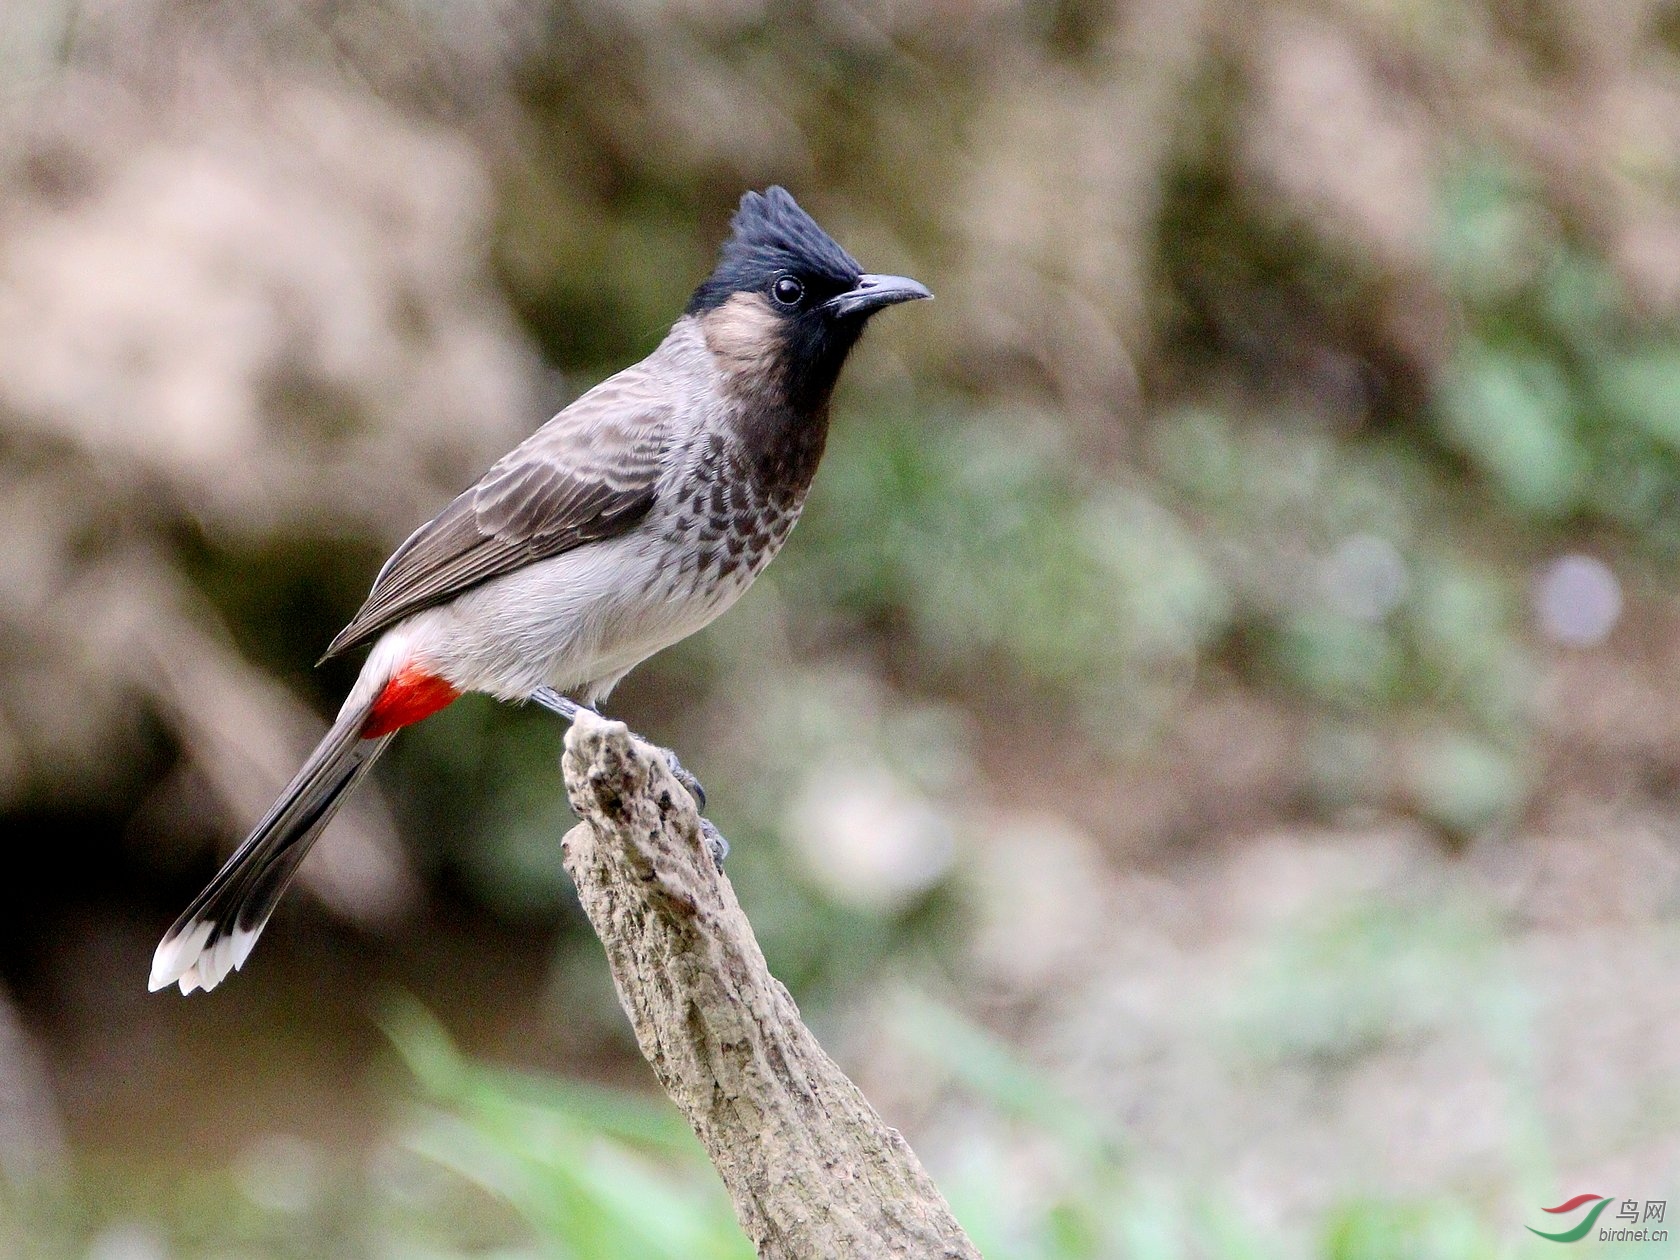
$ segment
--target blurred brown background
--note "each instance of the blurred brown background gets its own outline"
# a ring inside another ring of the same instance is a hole
[[[829,454],[804,521],[770,574],[719,625],[637,671],[608,707],[698,771],[734,849],[729,869],[772,961],[843,1064],[918,1148],[988,1256],[1471,1257],[1546,1254],[1543,1208],[1585,1190],[1663,1202],[1680,1172],[1680,605],[1680,6],[1648,0],[1065,0],[1061,3],[234,2],[20,0],[0,8],[0,823],[11,871],[0,883],[0,1254],[28,1257],[742,1255],[725,1203],[650,1086],[558,861],[565,812],[553,720],[469,698],[408,735],[320,846],[244,974],[208,998],[144,992],[151,947],[309,748],[358,663],[311,667],[393,546],[537,422],[655,344],[709,264],[741,191],[781,181],[868,266],[924,279],[940,300],[879,321],[846,377]]]

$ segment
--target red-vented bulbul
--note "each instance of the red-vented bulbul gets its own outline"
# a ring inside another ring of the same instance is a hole
[[[920,283],[903,277],[869,274],[779,187],[744,196],[717,265],[657,349],[567,406],[404,542],[380,570],[365,604],[327,649],[327,656],[372,643],[366,663],[331,729],[252,833],[163,938],[154,957],[149,986],[210,990],[242,964],[312,843],[397,731],[474,690],[515,701],[535,700],[565,715],[599,703],[634,665],[711,622],[739,597],[779,549],[797,520],[824,447],[834,382],[870,316],[891,304],[932,296]]]

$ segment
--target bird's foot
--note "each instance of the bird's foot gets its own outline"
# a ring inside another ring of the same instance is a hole
[[[701,837],[718,871],[722,873],[724,860],[730,849],[729,843],[714,824],[704,816],[707,801],[706,792],[697,777],[683,766],[673,750],[661,749],[672,774],[693,799],[700,816]]]
[[[713,823],[708,819],[701,817],[700,822],[701,836],[718,872],[722,874],[724,861],[730,850],[730,844]]]
[[[671,772],[681,786],[687,791],[694,801],[698,812],[704,814],[708,797],[699,779],[682,764],[673,750],[664,747],[661,751]]]
[[[707,795],[698,778],[683,765],[673,750],[658,748],[672,774],[693,800],[697,810],[702,816],[700,821],[702,838],[720,873],[730,846],[714,824],[704,817]],[[548,687],[542,687],[532,691],[529,699],[570,722],[586,707]]]

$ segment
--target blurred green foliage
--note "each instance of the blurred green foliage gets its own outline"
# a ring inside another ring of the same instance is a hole
[[[1473,465],[1518,516],[1541,522],[1597,520],[1627,530],[1632,539],[1670,557],[1680,540],[1680,344],[1667,322],[1652,321],[1633,309],[1614,274],[1581,235],[1562,226],[1535,183],[1493,155],[1463,164],[1446,185],[1439,250],[1442,272],[1462,302],[1469,327],[1443,380],[1436,409],[1441,436]]]
[[[1196,1186],[1161,1178],[1148,1157],[969,1020],[923,997],[907,997],[893,1023],[891,1038],[977,1105],[985,1135],[933,1170],[981,1253],[999,1260],[1248,1260],[1307,1254],[1329,1260],[1477,1260],[1510,1254],[1497,1240],[1505,1232],[1462,1204],[1442,1200],[1359,1198],[1340,1203],[1325,1215],[1319,1237],[1305,1252],[1288,1245],[1275,1229],[1235,1207],[1229,1193],[1216,1185]],[[409,1128],[405,1144],[505,1202],[538,1240],[536,1254],[559,1257],[730,1257],[751,1255],[698,1145],[675,1111],[662,1101],[491,1067],[463,1059],[421,1009],[404,1003],[388,1025],[428,1104]],[[1419,948],[1451,953],[1451,939],[1427,922],[1358,925],[1345,937],[1384,959]],[[1375,993],[1384,982],[1338,958],[1334,969]],[[1255,1004],[1282,1015],[1294,997],[1275,992]],[[1321,964],[1285,964],[1305,982]]]
[[[1146,495],[1095,475],[1081,475],[1066,432],[1051,417],[992,414],[932,404],[904,412],[876,409],[851,418],[836,433],[786,581],[796,599],[823,597],[865,626],[905,630],[910,641],[892,640],[899,667],[918,669],[922,681],[1004,701],[1019,698],[1023,682],[1100,717],[1146,689],[1132,685],[1159,668],[1191,657],[1219,633],[1228,616],[1225,591],[1183,523]]]
[[[544,1244],[542,1254],[584,1260],[617,1256],[675,1260],[725,1260],[753,1255],[696,1140],[673,1107],[649,1097],[487,1067],[463,1060],[437,1025],[418,1006],[403,1003],[390,1018],[390,1032],[431,1107],[410,1129],[407,1145],[507,1203]]]

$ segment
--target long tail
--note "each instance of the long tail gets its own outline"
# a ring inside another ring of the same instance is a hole
[[[309,850],[345,800],[390,742],[391,734],[363,738],[369,715],[366,706],[341,716],[254,830],[163,938],[155,953],[149,984],[152,991],[177,982],[183,994],[212,989],[244,963],[273,910]]]

